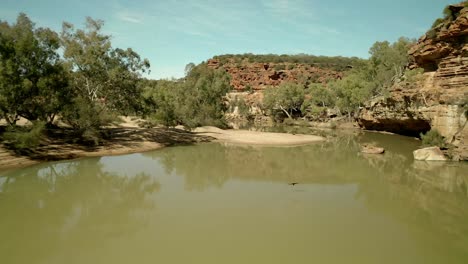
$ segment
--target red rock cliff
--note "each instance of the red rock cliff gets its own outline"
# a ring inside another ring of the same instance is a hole
[[[216,59],[210,59],[208,62],[208,66],[215,69],[222,68],[231,75],[231,84],[235,90],[242,91],[250,87],[255,90],[261,90],[268,86],[276,86],[284,82],[306,83],[307,82],[319,82],[324,83],[332,79],[340,79],[343,77],[343,73],[334,70],[321,68],[299,63],[250,63],[245,61],[240,63],[233,60],[223,63]]]
[[[468,160],[468,75],[468,8],[465,3],[449,6],[451,16],[447,17],[422,37],[409,51],[412,61],[409,68],[415,68],[419,67],[424,69],[424,79],[415,84],[403,82],[394,86],[387,99],[377,98],[361,111],[359,119],[360,125],[367,129],[388,131],[415,136],[430,129],[436,129],[451,143],[455,146],[454,159]]]

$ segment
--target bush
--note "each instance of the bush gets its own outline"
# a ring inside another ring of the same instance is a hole
[[[425,146],[437,146],[441,148],[445,148],[446,147],[446,143],[444,138],[437,130],[433,129],[432,129],[425,134],[422,134],[421,132],[420,136],[422,140],[422,145]]]
[[[435,28],[439,25],[444,22],[444,19],[443,18],[439,18],[435,20],[431,27],[431,29],[434,29]]]
[[[295,123],[294,119],[290,118],[286,118],[283,120],[283,124],[289,126],[294,125]]]
[[[16,150],[34,149],[39,145],[41,137],[42,137],[45,126],[45,122],[39,121],[34,123],[30,126],[20,127],[11,127],[6,130],[8,131],[4,133],[3,138],[8,144]]]
[[[405,78],[408,82],[413,83],[417,82],[422,80],[423,78],[424,69],[420,68],[415,68],[417,69],[410,70],[406,70],[404,74],[405,76]]]
[[[75,99],[73,104],[63,110],[62,120],[73,128],[78,140],[90,145],[98,145],[100,140],[102,137],[100,130],[103,126],[109,125],[119,120],[116,114],[110,111],[104,106],[87,100],[79,97]]]
[[[285,70],[286,68],[287,67],[283,64],[277,64],[279,65],[275,65],[274,68],[275,71]]]

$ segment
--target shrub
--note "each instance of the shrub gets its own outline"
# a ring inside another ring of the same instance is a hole
[[[283,64],[278,64],[274,66],[274,68],[276,71],[285,70],[286,68],[287,67]]]
[[[453,14],[451,8],[450,10],[450,6],[446,6],[443,11],[444,16],[445,18],[449,18],[452,17]]]
[[[288,126],[292,125],[296,124],[295,123],[294,119],[290,118],[286,118],[283,120],[283,124]]]
[[[435,20],[432,25],[431,28],[432,29],[436,28],[437,26],[444,22],[444,19],[443,18],[439,18]]]
[[[405,76],[405,78],[408,82],[413,83],[417,82],[422,80],[423,78],[424,69],[420,68],[415,68],[417,69],[410,70],[406,70],[404,74]]]
[[[35,148],[39,145],[41,137],[42,137],[45,126],[45,122],[40,121],[34,122],[31,126],[19,127],[12,127],[8,128],[7,132],[4,133],[3,138],[8,144],[16,150],[20,150],[31,149]]]
[[[420,136],[422,140],[422,145],[425,146],[437,146],[443,148],[447,147],[446,146],[446,143],[444,138],[437,130],[433,129],[432,129],[425,134],[421,133]]]
[[[432,39],[436,37],[437,33],[435,29],[430,29],[431,30],[427,31],[426,35],[428,39],[429,38]]]

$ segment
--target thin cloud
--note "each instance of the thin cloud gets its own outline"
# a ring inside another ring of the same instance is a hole
[[[127,22],[137,24],[142,24],[143,22],[143,20],[142,15],[127,13],[129,12],[120,12],[116,15],[118,19],[124,22]]]

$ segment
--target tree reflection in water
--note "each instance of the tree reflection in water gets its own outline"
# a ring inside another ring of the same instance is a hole
[[[161,162],[169,173],[184,177],[186,190],[203,190],[207,188],[222,188],[229,180],[288,183],[295,182],[302,184],[330,184],[335,185],[352,184],[357,186],[356,199],[362,201],[369,210],[395,218],[411,226],[411,230],[415,232],[426,228],[438,230],[439,234],[433,234],[433,238],[442,235],[447,236],[458,250],[468,250],[468,223],[468,198],[467,194],[468,178],[468,164],[458,163],[430,163],[413,161],[412,150],[418,147],[418,142],[408,138],[402,138],[403,142],[395,140],[394,136],[371,133],[365,133],[357,135],[340,135],[327,142],[313,145],[287,148],[228,146],[220,144],[205,144],[194,147],[177,147],[163,151],[146,153],[144,155]],[[367,155],[358,153],[361,143],[375,142],[387,149],[385,155]]]
[[[146,209],[154,209],[155,205],[150,195],[158,191],[160,187],[148,174],[126,175],[105,172],[99,158],[92,158],[62,163],[55,163],[23,169],[19,176],[15,170],[15,176],[3,175],[0,188],[0,209],[2,213],[0,219],[0,233],[3,241],[0,249],[1,263],[24,263],[28,259],[44,260],[56,250],[63,248],[70,249],[61,244],[80,244],[85,249],[99,248],[99,243],[126,234],[132,233],[146,224]],[[91,233],[95,236],[91,240],[85,235]],[[26,252],[13,254],[19,251]]]

